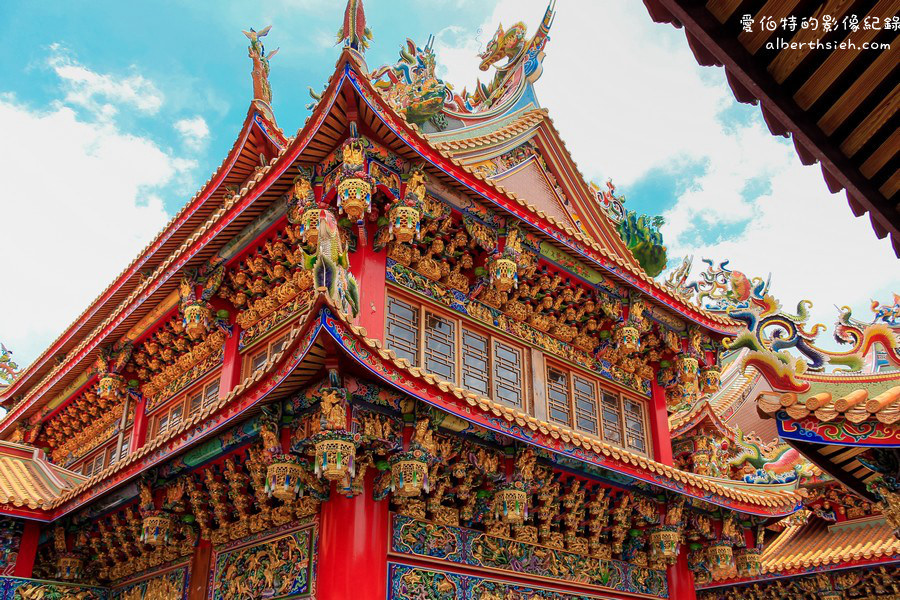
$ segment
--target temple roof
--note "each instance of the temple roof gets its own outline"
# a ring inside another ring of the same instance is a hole
[[[289,141],[271,119],[263,115],[254,101],[250,106],[239,134],[225,159],[198,192],[179,210],[157,235],[113,281],[28,367],[24,368],[10,385],[0,389],[0,403],[10,409],[10,401],[25,390],[29,381],[41,381],[35,378],[58,372],[80,354],[84,339],[95,334],[110,322],[109,315],[117,311],[134,296],[135,289],[140,289],[171,253],[177,253],[180,245],[206,221],[220,210],[230,190],[237,190],[246,186],[259,166],[260,155],[272,156]]]
[[[703,310],[645,274],[626,250],[618,251],[538,210],[518,195],[507,191],[442,150],[434,149],[418,127],[399,116],[371,84],[358,55],[345,48],[326,89],[303,128],[264,164],[253,167],[239,189],[215,202],[207,202],[214,196],[218,200],[225,176],[232,172],[242,153],[233,151],[218,173],[189,206],[190,220],[178,216],[160,235],[159,240],[149,246],[159,253],[171,247],[168,256],[157,263],[151,275],[138,277],[137,266],[146,265],[146,250],[134,268],[136,278],[120,280],[116,285],[117,303],[94,303],[89,310],[90,318],[76,321],[63,336],[69,349],[65,359],[52,367],[50,360],[59,341],[7,390],[0,400],[9,407],[12,399],[19,399],[0,423],[0,435],[23,416],[29,416],[54,398],[62,402],[86,382],[79,379],[100,353],[101,344],[139,335],[177,301],[177,275],[187,266],[199,267],[216,256],[222,246],[267,209],[292,185],[293,169],[300,164],[308,165],[320,162],[342,141],[352,119],[404,159],[411,162],[425,160],[425,169],[433,180],[480,201],[486,200],[526,223],[546,242],[571,253],[646,294],[648,300],[719,334],[734,332],[739,324],[726,316]],[[247,134],[252,123],[260,123],[251,110],[242,135]],[[129,279],[135,287],[122,287]],[[235,146],[243,150],[245,139]],[[269,201],[257,201],[264,193]],[[39,374],[44,376],[36,383],[32,380]],[[207,211],[195,210],[206,205]]]
[[[809,382],[809,390],[801,394],[790,392],[779,394],[764,394],[759,397],[758,406],[761,414],[771,416],[783,409],[792,419],[814,418],[823,422],[846,420],[854,424],[873,419],[888,425],[900,420],[900,373],[891,372],[882,374],[862,375],[838,375],[801,378]]]
[[[778,573],[795,570],[834,567],[846,567],[848,563],[886,558],[900,559],[900,540],[893,536],[892,530],[883,517],[872,517],[864,519],[833,524],[812,517],[804,524],[797,524],[787,527],[766,547],[761,556],[762,569],[764,573]]]
[[[797,154],[804,166],[820,162],[825,182],[832,193],[845,189],[852,213],[858,217],[867,212],[878,239],[890,234],[895,253],[900,257],[900,216],[895,195],[900,187],[900,171],[897,167],[898,131],[891,125],[897,106],[896,79],[891,77],[896,65],[896,34],[887,27],[862,25],[885,22],[897,15],[897,3],[889,1],[863,3],[866,8],[858,12],[860,26],[852,30],[836,25],[827,34],[817,25],[822,15],[830,15],[839,23],[861,5],[853,2],[773,2],[761,3],[750,0],[699,3],[682,0],[643,0],[653,20],[685,28],[688,44],[699,64],[723,66],[736,100],[759,105],[772,135],[792,137]],[[798,27],[793,32],[780,27],[764,28],[763,19],[777,20],[791,16],[799,22],[814,16],[816,26]],[[753,18],[750,31],[743,30],[743,15]],[[883,48],[864,47],[872,43],[887,43]],[[782,45],[770,46],[777,35]],[[836,51],[832,49],[843,42],[847,47]],[[815,50],[809,47],[822,42]]]
[[[63,494],[84,481],[82,476],[52,464],[46,458],[42,451],[30,446],[0,440],[0,514],[15,513],[10,507],[27,507],[31,509],[46,508]]]

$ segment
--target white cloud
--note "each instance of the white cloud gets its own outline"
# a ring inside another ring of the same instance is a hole
[[[124,77],[98,73],[77,62],[66,49],[58,44],[52,44],[51,49],[52,53],[47,63],[62,80],[66,104],[82,107],[99,116],[109,118],[115,115],[121,107],[130,107],[151,115],[158,112],[164,101],[163,95],[153,83],[136,72]]]
[[[174,127],[181,136],[185,145],[192,150],[200,150],[205,147],[210,135],[210,130],[204,118],[199,115],[189,119],[187,118],[176,121]]]
[[[886,240],[876,240],[867,218],[855,220],[843,196],[828,193],[818,167],[802,167],[789,141],[769,135],[756,106],[738,105],[726,83],[723,69],[698,67],[681,30],[654,23],[640,1],[591,2],[574,0],[559,4],[547,47],[543,74],[535,89],[586,178],[601,180],[611,176],[622,191],[654,170],[681,179],[686,170],[698,173],[665,214],[667,223],[663,230],[671,258],[693,253],[697,270],[701,257],[732,260],[730,266],[751,276],[773,274],[772,290],[789,310],[806,297],[814,302],[813,319],[831,326],[836,316],[833,304],[854,306],[856,316],[869,319],[868,298],[889,299],[889,292],[900,290],[900,268]],[[452,26],[438,33],[435,45],[441,74],[460,91],[465,83],[470,91],[477,75],[487,81],[494,74],[478,72],[476,53],[488,42],[500,22],[506,27],[523,20],[532,34],[546,7],[546,1],[501,0],[477,32]]]
[[[4,187],[0,200],[0,231],[7,257],[0,280],[4,291],[0,296],[0,339],[15,352],[15,359],[22,367],[35,358],[127,265],[169,219],[161,197],[179,183],[197,163],[171,154],[150,138],[137,136],[125,131],[111,117],[126,109],[155,113],[162,103],[162,95],[149,97],[139,92],[156,90],[151,82],[136,74],[117,84],[112,77],[70,62],[53,66],[61,79],[62,99],[40,108],[27,105],[11,93],[0,94],[0,131],[4,132],[0,150]]]

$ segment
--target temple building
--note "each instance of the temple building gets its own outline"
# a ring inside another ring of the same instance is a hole
[[[407,40],[395,64],[370,69],[364,53],[373,39],[360,0],[349,0],[340,29],[340,58],[301,130],[289,136],[277,126],[265,39],[271,28],[247,31],[254,93],[242,126],[221,166],[134,260],[29,367],[18,369],[5,347],[0,359],[0,504],[0,599],[156,599],[553,600],[655,598],[898,598],[900,503],[895,422],[900,420],[900,305],[877,306],[873,324],[843,312],[835,332],[850,348],[837,354],[814,345],[820,327],[781,309],[768,284],[711,263],[692,283],[689,260],[664,281],[655,279],[666,259],[658,230],[625,208],[614,186],[586,182],[535,92],[555,13],[552,3],[532,33],[523,23],[499,28],[477,59],[492,78],[460,93],[436,76],[433,44]]]

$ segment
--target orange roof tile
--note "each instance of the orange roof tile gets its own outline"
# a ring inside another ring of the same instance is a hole
[[[830,525],[819,519],[811,519],[806,524],[793,525],[785,529],[763,552],[761,558],[763,573],[774,573],[804,568],[821,567],[852,561],[867,560],[900,555],[900,540],[894,537],[891,527],[881,518],[870,518]]]
[[[26,506],[32,509],[45,508],[65,492],[84,481],[82,476],[57,466],[47,461],[42,451],[30,446],[6,441],[0,441],[0,505],[4,504],[20,507]]]

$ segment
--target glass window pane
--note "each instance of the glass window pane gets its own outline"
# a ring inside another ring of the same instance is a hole
[[[218,400],[219,392],[219,381],[214,381],[206,386],[204,394],[203,407],[205,408],[211,405]]]
[[[288,339],[288,335],[286,334],[271,344],[270,348],[269,357],[273,356],[279,352],[283,349]]]
[[[405,302],[389,297],[387,305],[386,347],[395,352],[399,358],[404,358],[414,365],[418,365],[419,345],[418,337],[419,323],[419,314],[417,308]]]
[[[581,377],[575,376],[573,381],[574,387],[574,396],[576,427],[581,430],[595,435],[598,433],[597,420],[597,413],[596,390],[594,383]]]
[[[170,414],[169,425],[171,429],[175,428],[181,423],[183,411],[183,406],[179,406],[174,408]]]
[[[169,423],[168,418],[168,414],[164,415],[161,415],[159,418],[157,434],[161,434],[168,430],[168,425]]]
[[[267,360],[267,351],[263,349],[262,351],[253,356],[251,360],[251,373],[254,373],[262,368],[265,364]]]
[[[619,400],[618,396],[605,392],[602,395],[602,412],[603,434],[604,440],[610,443],[622,446],[622,427]]]
[[[425,326],[425,370],[451,382],[455,382],[456,346],[455,322],[434,314],[426,313]]]
[[[203,395],[202,390],[198,390],[189,397],[189,415],[193,415],[200,411],[202,407]]]
[[[548,412],[550,419],[561,424],[567,425],[571,425],[570,414],[568,375],[552,367],[548,367],[547,374],[547,384]]]
[[[461,383],[462,387],[471,391],[485,396],[489,395],[489,349],[487,337],[464,329],[462,333],[462,354],[461,358],[462,372]]]
[[[494,345],[493,379],[494,383],[494,401],[518,407],[522,407],[522,361],[521,352],[517,349],[495,340]]]
[[[646,452],[646,441],[644,428],[643,411],[643,404],[626,398],[624,405],[625,411],[625,420],[626,442],[627,447],[642,453]]]

